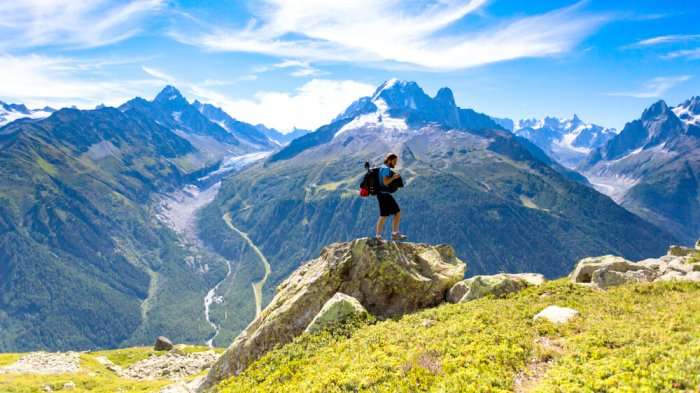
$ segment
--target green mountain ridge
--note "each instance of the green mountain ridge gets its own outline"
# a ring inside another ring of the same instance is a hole
[[[59,349],[89,349],[143,343],[164,332],[184,342],[201,342],[212,333],[203,316],[202,300],[206,291],[226,274],[225,264],[218,256],[185,248],[176,234],[156,219],[150,204],[153,193],[175,190],[205,168],[193,158],[200,153],[191,143],[140,113],[105,108],[91,111],[64,109],[43,120],[15,122],[0,129],[0,166],[4,175],[0,182],[0,344],[0,350]]]

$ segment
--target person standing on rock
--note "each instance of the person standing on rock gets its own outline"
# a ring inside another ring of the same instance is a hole
[[[400,233],[399,229],[401,216],[400,207],[392,195],[395,190],[403,186],[400,174],[393,171],[398,162],[398,156],[392,153],[387,155],[382,166],[378,170],[379,182],[379,189],[376,196],[379,204],[380,216],[376,224],[376,238],[381,241],[385,223],[389,216],[393,216],[392,223],[392,240],[405,240],[406,236]]]

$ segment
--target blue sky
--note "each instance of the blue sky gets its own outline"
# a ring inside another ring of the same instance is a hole
[[[217,104],[241,120],[289,130],[294,127],[315,128],[329,121],[357,97],[370,94],[378,84],[392,77],[416,81],[431,95],[444,85],[453,89],[458,104],[495,116],[514,118],[578,115],[585,120],[616,128],[638,117],[644,108],[660,98],[673,105],[700,93],[700,4],[692,1],[602,1],[408,0],[337,0],[189,1],[150,0],[130,1],[0,0],[0,101],[26,103],[33,107],[75,105],[85,109],[100,103],[114,106],[134,96],[152,97],[166,84],[174,84],[189,98]]]

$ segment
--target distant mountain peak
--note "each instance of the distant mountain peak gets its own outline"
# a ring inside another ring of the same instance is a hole
[[[441,88],[434,97],[429,97],[416,82],[400,80],[393,78],[382,83],[371,97],[363,97],[351,104],[336,120],[347,119],[354,119],[339,130],[338,135],[349,130],[365,127],[401,130],[406,130],[428,124],[440,124],[452,128],[460,128],[460,110],[456,105],[452,91],[446,87]],[[500,127],[489,118],[490,125],[493,129]],[[469,120],[464,124],[470,124]]]
[[[616,135],[616,130],[583,121],[576,113],[570,118],[561,119],[554,116],[547,116],[541,120],[535,118],[531,119],[522,119],[516,123],[517,127],[512,131],[517,135],[525,138],[531,141],[564,166],[571,168],[578,166],[592,150],[602,146]]]
[[[159,94],[155,97],[154,102],[180,101],[186,101],[186,100],[178,89],[171,85],[167,85],[161,90]]]
[[[374,99],[380,95],[383,91],[392,89],[396,86],[400,86],[409,83],[408,81],[402,81],[396,78],[392,78],[382,83],[375,91],[372,97],[372,99]]]
[[[13,121],[25,118],[31,118],[36,119],[45,118],[55,111],[54,109],[47,107],[40,109],[30,109],[24,104],[7,103],[0,101],[0,127]]]
[[[446,131],[453,130],[482,133],[488,130],[505,130],[489,116],[470,109],[457,107],[452,91],[447,88],[440,89],[434,97],[430,97],[416,82],[391,79],[382,83],[371,96],[362,97],[355,101],[343,112],[326,125],[319,127],[316,131],[297,139],[281,150],[270,157],[271,162],[289,159],[310,148],[329,143],[338,138],[353,139],[352,135],[346,138],[349,132],[370,130],[386,140],[420,131],[427,127],[432,130],[437,129]]]
[[[456,106],[454,95],[451,89],[450,89],[446,87],[441,87],[438,91],[435,97],[435,100],[440,101],[438,102],[444,103],[450,106]]]
[[[669,112],[669,108],[664,100],[659,100],[653,104],[643,112],[642,116],[642,120],[650,120],[658,117]]]
[[[383,101],[390,110],[394,109],[402,111],[407,110],[418,110],[425,106],[432,100],[416,82],[399,80],[395,79],[391,79],[382,84],[377,90],[372,98],[372,102],[377,103]]]
[[[689,126],[700,126],[700,96],[694,96],[672,109],[672,110],[677,117]]]

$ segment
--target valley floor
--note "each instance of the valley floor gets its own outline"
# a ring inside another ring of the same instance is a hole
[[[363,322],[312,335],[305,334],[292,343],[272,351],[253,364],[242,374],[224,382],[217,388],[220,393],[249,392],[626,392],[696,392],[700,387],[700,284],[689,282],[662,282],[621,286],[604,291],[560,279],[527,289],[503,299],[486,298],[465,303],[444,305],[392,320],[373,323]],[[133,380],[122,377],[100,362],[103,356],[123,369],[151,356],[165,356],[145,347],[79,354],[80,371],[52,375],[7,373],[1,370],[21,358],[20,354],[0,354],[0,390],[9,393],[45,391],[47,385],[54,391],[61,391],[66,383],[73,382],[75,392],[157,392],[174,382],[167,379]],[[577,309],[581,314],[568,324],[559,325],[533,320],[533,316],[550,304]],[[204,347],[190,347],[184,351],[204,351]]]

